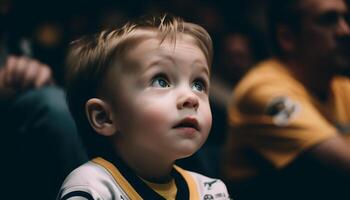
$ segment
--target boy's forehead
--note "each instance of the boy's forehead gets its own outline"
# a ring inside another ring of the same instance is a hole
[[[196,52],[196,56],[200,57],[200,59],[204,59],[206,66],[208,62],[206,55],[204,51],[200,46],[199,42],[192,35],[185,33],[180,32],[176,32],[176,35],[169,35],[163,36],[161,31],[156,28],[137,28],[130,32],[129,31],[129,35],[125,42],[121,48],[122,51],[117,51],[119,55],[116,56],[112,64],[112,68],[115,73],[111,74],[130,73],[135,73],[138,71],[143,70],[138,67],[140,62],[146,63],[150,63],[155,60],[162,58],[169,58],[174,56],[175,52],[183,51],[187,50],[182,48],[184,45],[191,48]],[[207,65],[208,69],[211,68]]]
[[[191,60],[202,60],[207,67],[207,59],[204,52],[202,50],[196,43],[194,38],[190,35],[181,33],[177,35],[175,39],[170,37],[164,38],[164,40],[160,37],[153,31],[145,30],[147,31],[139,31],[137,35],[142,36],[141,40],[136,39],[135,44],[128,47],[125,51],[120,59],[117,59],[117,62],[115,66],[120,66],[114,70],[120,71],[116,74],[118,74],[122,72],[127,73],[133,73],[143,71],[139,66],[147,66],[154,62],[158,62],[164,59],[168,60],[179,59],[181,60],[189,57],[183,52],[187,52],[191,54]],[[144,35],[147,34],[147,37]]]
[[[157,54],[168,54],[172,57],[176,52],[188,49],[196,49],[197,54],[204,54],[203,50],[200,47],[196,41],[191,35],[182,33],[178,33],[175,37],[171,36],[167,36],[163,38],[162,36],[157,35],[153,35],[149,37],[145,37],[137,44],[129,50],[126,57],[130,59],[135,59],[135,56],[138,55],[143,57],[146,54],[150,54],[151,52]]]
[[[160,49],[172,52],[178,47],[178,44],[183,43],[187,44],[188,46],[192,46],[200,50],[204,55],[205,53],[197,40],[191,35],[186,33],[178,32],[171,34],[166,35],[162,35],[161,31],[155,28],[149,29],[141,28],[137,28],[139,29],[135,29],[130,40],[136,42],[130,42],[127,48],[125,48],[124,57],[125,59],[129,59],[133,60],[138,53],[141,57],[143,54],[141,53],[151,50],[158,50]]]

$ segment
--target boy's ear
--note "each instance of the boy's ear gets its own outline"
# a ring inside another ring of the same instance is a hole
[[[100,134],[106,136],[110,136],[114,134],[117,130],[116,124],[113,117],[113,113],[111,108],[109,104],[102,100],[97,98],[91,98],[93,99],[89,99],[85,105],[86,114],[90,124],[95,131]]]
[[[295,39],[296,41],[295,35],[289,27],[285,25],[282,25],[277,28],[277,38],[280,46],[284,51],[289,53],[290,52],[294,50],[295,50],[295,46],[296,42]]]

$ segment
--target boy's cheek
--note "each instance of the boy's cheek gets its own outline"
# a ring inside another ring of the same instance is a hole
[[[211,128],[212,124],[212,116],[211,111],[209,106],[201,115],[202,115],[203,119],[204,123],[203,121],[204,129],[208,131],[208,133],[206,134],[208,134]]]
[[[167,121],[167,117],[171,114],[167,110],[162,108],[158,106],[158,107],[149,106],[145,106],[144,109],[140,110],[139,114],[141,119],[143,119],[143,120],[146,125],[153,126],[156,124],[154,123],[164,123]]]

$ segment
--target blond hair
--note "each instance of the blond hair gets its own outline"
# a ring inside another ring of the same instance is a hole
[[[66,75],[67,93],[67,98],[70,110],[76,122],[79,132],[80,132],[87,147],[90,157],[102,154],[106,146],[104,139],[94,133],[87,120],[85,112],[85,104],[90,99],[98,96],[99,91],[103,85],[103,81],[109,68],[131,48],[148,36],[142,34],[142,30],[150,30],[157,33],[160,37],[162,42],[169,38],[176,43],[176,35],[180,33],[189,35],[194,38],[195,43],[203,52],[207,60],[208,66],[211,66],[213,53],[212,41],[207,31],[200,26],[192,23],[185,22],[181,18],[168,15],[164,15],[160,17],[148,17],[135,22],[128,22],[122,27],[118,29],[102,31],[101,33],[89,36],[82,37],[82,38],[72,42],[70,48],[67,59],[67,71]]]

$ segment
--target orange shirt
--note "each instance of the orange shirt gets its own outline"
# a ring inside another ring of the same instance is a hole
[[[333,80],[331,90],[331,96],[329,102],[323,104],[313,97],[300,82],[293,78],[286,68],[276,59],[271,59],[261,63],[246,75],[234,90],[232,98],[228,108],[228,122],[231,129],[225,149],[226,151],[224,166],[224,173],[228,179],[242,180],[263,173],[266,167],[278,169],[282,168],[291,162],[302,152],[308,148],[325,140],[341,132],[350,132],[350,79],[343,77],[338,77]]]

